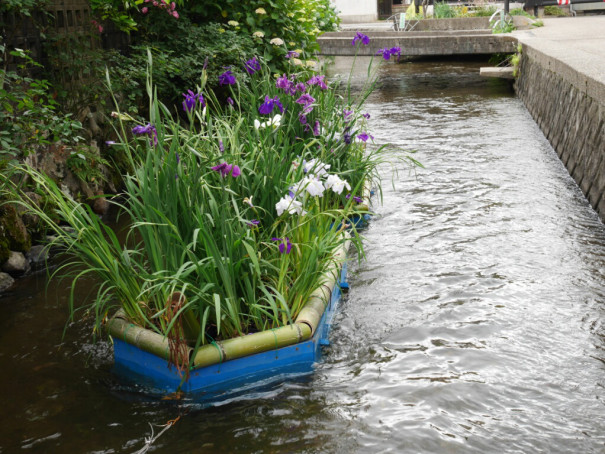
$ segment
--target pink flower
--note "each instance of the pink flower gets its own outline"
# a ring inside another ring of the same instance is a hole
[[[141,11],[143,14],[147,14],[148,13],[148,9],[147,7],[143,7],[141,10]]]
[[[179,17],[179,15],[177,11],[172,11],[172,14],[174,18],[178,19]]]

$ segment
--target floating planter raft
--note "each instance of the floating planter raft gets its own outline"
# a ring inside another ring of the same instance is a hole
[[[168,360],[170,352],[168,339],[157,333],[130,323],[120,311],[108,322],[108,331],[114,341],[114,372],[147,388],[152,392],[170,393],[178,390],[190,393],[201,393],[217,397],[286,377],[310,372],[321,355],[321,345],[328,345],[328,335],[334,314],[342,295],[342,290],[348,288],[346,281],[347,268],[346,253],[349,244],[348,240],[336,251],[334,265],[325,273],[324,284],[313,293],[293,324],[274,329],[222,341],[203,346],[194,354],[190,348],[190,373],[187,380]]]

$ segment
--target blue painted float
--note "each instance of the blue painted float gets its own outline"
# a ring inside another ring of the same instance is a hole
[[[280,380],[312,372],[314,364],[320,359],[322,346],[329,345],[328,337],[334,315],[342,296],[342,291],[349,288],[346,280],[347,268],[346,261],[342,266],[325,310],[315,331],[310,339],[291,345],[191,370],[188,380],[184,380],[181,374],[167,360],[139,348],[113,335],[115,361],[114,368],[115,373],[144,388],[151,393],[167,394],[178,390],[200,396],[205,399],[223,399],[242,392]]]

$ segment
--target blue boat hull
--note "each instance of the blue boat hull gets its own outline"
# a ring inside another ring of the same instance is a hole
[[[330,301],[314,334],[309,340],[274,350],[256,354],[193,370],[185,382],[178,371],[165,360],[114,337],[114,372],[130,381],[146,388],[149,392],[165,394],[180,390],[188,393],[199,394],[212,398],[227,397],[235,393],[286,378],[311,373],[314,365],[321,357],[321,346],[329,345],[328,336],[334,315],[342,296],[342,290],[348,288],[346,281],[347,266],[345,262],[339,276],[339,280],[331,295]]]

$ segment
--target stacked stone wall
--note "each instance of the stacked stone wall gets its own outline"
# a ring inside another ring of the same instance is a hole
[[[517,85],[517,91],[520,98],[553,147],[563,163],[601,219],[605,220],[605,87],[570,67],[529,47],[524,44]]]

